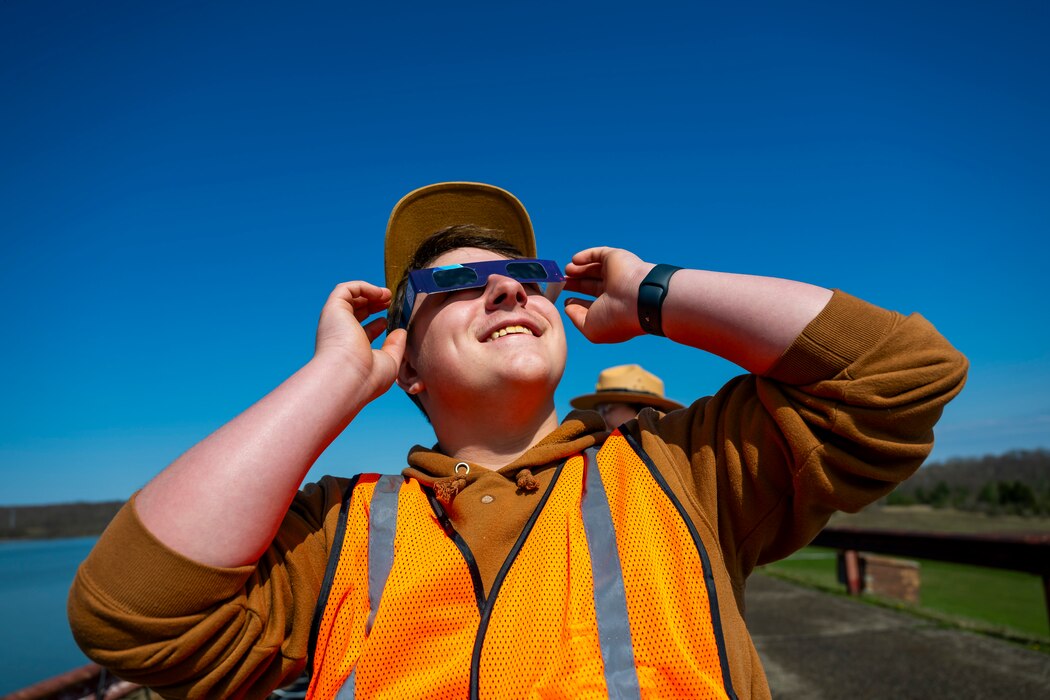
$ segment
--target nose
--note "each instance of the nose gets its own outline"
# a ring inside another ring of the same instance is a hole
[[[486,283],[485,294],[486,309],[490,310],[503,309],[526,306],[528,301],[528,295],[520,282],[510,277],[499,275],[491,275]]]

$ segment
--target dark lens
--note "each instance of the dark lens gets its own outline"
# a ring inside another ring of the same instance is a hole
[[[456,268],[440,269],[434,270],[432,279],[438,287],[445,289],[471,284],[477,281],[478,277],[476,271],[470,268],[464,267],[454,267]]]
[[[547,279],[548,276],[546,271],[541,263],[531,262],[509,262],[506,267],[507,275],[513,278],[521,280],[538,280]]]

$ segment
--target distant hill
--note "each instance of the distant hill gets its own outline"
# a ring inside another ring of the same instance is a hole
[[[995,514],[1004,513],[1023,515],[1050,515],[1050,450],[1041,449],[1012,451],[1005,454],[971,458],[957,458],[924,466],[885,500],[888,505],[907,505],[922,504]]]
[[[124,502],[118,500],[108,502],[79,502],[63,504],[30,506],[0,506],[0,539],[48,539],[100,535]]]

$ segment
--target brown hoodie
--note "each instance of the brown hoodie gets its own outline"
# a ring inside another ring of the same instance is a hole
[[[856,510],[885,494],[917,468],[932,448],[933,428],[945,403],[962,389],[967,363],[921,316],[900,316],[838,292],[765,377],[744,375],[686,409],[663,415],[649,408],[627,426],[669,484],[696,527],[711,560],[733,686],[741,698],[769,697],[769,689],[743,620],[744,584],[755,565],[784,557],[810,541],[834,510]],[[270,549],[256,565],[220,570],[188,560],[156,541],[137,519],[133,499],[114,520],[79,571],[70,594],[69,612],[75,638],[88,655],[126,679],[148,685],[171,697],[265,697],[271,689],[291,681],[305,666],[311,623],[348,480],[328,477],[300,491]],[[472,465],[467,475],[456,474],[457,460],[422,447],[412,449],[405,474],[442,493],[450,519],[474,555],[486,592],[561,460],[605,439],[604,425],[596,412],[574,412],[552,433],[514,462],[494,472]]]

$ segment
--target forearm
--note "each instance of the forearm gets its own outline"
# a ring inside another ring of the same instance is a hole
[[[685,269],[676,272],[670,280],[662,308],[662,332],[671,339],[721,356],[754,373],[762,373],[769,369],[827,304],[832,294],[830,290],[803,283],[775,278]],[[622,342],[645,332],[638,318],[638,296],[640,284],[654,266],[626,250],[598,246],[577,253],[566,267],[566,290],[592,296],[593,300],[571,298],[566,301],[566,312],[579,330],[592,342]]]
[[[136,499],[137,512],[144,525],[164,544],[188,558],[214,567],[234,567],[254,562],[270,543],[307,470],[368,400],[362,393],[361,382],[330,358],[314,359],[264,398],[178,458],[143,489]]]
[[[664,334],[671,339],[718,355],[756,374],[765,373],[797,338],[805,328],[826,306],[832,295],[831,290],[804,283],[777,278],[696,270],[682,269],[672,276],[662,310],[662,326]]]

